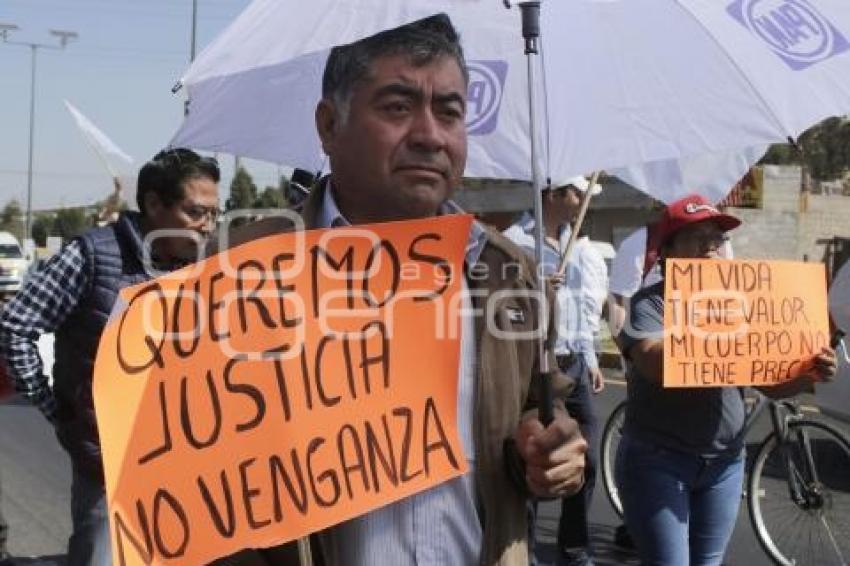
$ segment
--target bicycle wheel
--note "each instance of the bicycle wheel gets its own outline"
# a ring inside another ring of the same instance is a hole
[[[758,448],[749,479],[747,499],[751,523],[764,550],[779,565],[812,565],[825,566],[850,564],[850,441],[840,432],[828,424],[807,419],[789,423],[789,438],[784,450],[775,432],[771,433]],[[808,465],[807,448],[810,449],[812,466]]]
[[[615,477],[615,466],[617,450],[620,442],[625,421],[626,402],[624,401],[615,407],[605,424],[601,441],[600,455],[601,461],[601,470],[604,488],[607,496],[615,512],[622,518],[623,514],[622,504],[620,499]]]

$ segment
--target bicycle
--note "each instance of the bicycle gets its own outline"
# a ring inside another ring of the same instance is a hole
[[[850,441],[845,434],[826,422],[807,418],[794,400],[773,400],[754,390],[753,402],[748,411],[742,435],[746,436],[765,408],[769,408],[772,429],[748,458],[748,473],[745,479],[745,490],[751,525],[762,548],[775,563],[782,566],[803,565],[849,565],[850,561]],[[601,441],[601,471],[605,492],[616,513],[622,518],[622,506],[614,475],[614,463],[625,420],[626,402],[622,401],[613,411],[606,422]],[[845,360],[850,363],[845,344],[839,341]]]

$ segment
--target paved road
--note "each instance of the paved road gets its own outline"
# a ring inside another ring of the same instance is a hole
[[[47,557],[46,564],[54,563],[51,557],[63,554],[70,529],[70,464],[68,458],[59,446],[50,426],[37,410],[22,403],[0,404],[0,481],[2,485],[2,500],[3,512],[10,524],[9,550],[13,556],[28,557]],[[26,560],[19,563],[28,565],[34,561]]]
[[[70,528],[69,503],[70,472],[68,459],[59,447],[48,425],[36,410],[19,403],[0,405],[0,477],[2,481],[3,510],[11,524],[10,550],[20,564],[59,564]],[[619,523],[599,485],[591,514],[597,562],[600,566],[638,564],[634,557],[613,545],[613,530]],[[770,566],[754,538],[744,507],[741,512],[727,559],[727,565]],[[538,530],[542,545],[541,556],[545,560],[552,555],[558,510],[555,504],[544,504]],[[624,395],[623,382],[613,383],[598,398],[598,413],[605,417]]]

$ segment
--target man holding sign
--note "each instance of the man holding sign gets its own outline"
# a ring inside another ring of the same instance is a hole
[[[574,493],[581,487],[586,446],[574,421],[559,407],[555,421],[546,428],[537,419],[534,374],[537,365],[535,340],[513,338],[515,330],[537,328],[537,303],[522,298],[539,288],[533,267],[523,252],[500,235],[474,223],[466,246],[464,287],[461,325],[457,396],[458,429],[469,473],[320,532],[315,547],[326,564],[370,565],[375,564],[411,565],[466,564],[511,565],[528,563],[525,505],[527,496],[557,497]],[[459,213],[449,199],[461,181],[466,159],[465,113],[468,78],[458,35],[446,16],[436,16],[332,50],[325,69],[322,98],[316,110],[316,126],[330,160],[332,175],[310,193],[302,211],[305,228],[325,228],[434,217]],[[272,218],[239,229],[229,238],[230,245],[293,229],[290,222]],[[270,563],[283,564],[286,548],[273,549]],[[497,332],[489,322],[495,320],[504,332]],[[472,312],[483,312],[484,318],[472,319]]]
[[[751,328],[757,328],[759,313],[742,298],[744,292],[771,279],[765,272],[754,277],[736,275],[732,261],[695,261],[681,267],[675,260],[720,260],[719,251],[728,239],[726,233],[740,225],[738,218],[722,213],[699,195],[691,195],[669,205],[658,224],[659,257],[667,266],[665,280],[640,290],[632,298],[628,320],[619,341],[628,363],[628,401],[624,434],[618,450],[616,474],[623,500],[626,523],[644,563],[720,565],[740,506],[744,470],[743,433],[745,410],[740,382],[729,369],[743,356],[749,334],[739,332],[744,322]],[[813,351],[794,380],[763,388],[763,393],[775,397],[794,395],[835,374],[835,353],[827,347]],[[667,317],[664,308],[679,299],[676,283],[686,273],[693,276],[696,288],[713,267],[723,274],[720,298],[717,290],[704,287],[712,304],[695,309],[688,306]],[[674,350],[687,348],[695,342],[679,337],[684,327],[684,333],[705,338],[706,348],[687,352],[689,360],[684,366],[665,366],[665,343]],[[690,368],[704,352],[722,349],[724,375]],[[719,322],[735,322],[736,329],[720,331]],[[783,323],[765,314],[765,322],[775,326]],[[755,372],[756,365],[745,365],[738,373]],[[762,348],[762,357],[771,354]]]

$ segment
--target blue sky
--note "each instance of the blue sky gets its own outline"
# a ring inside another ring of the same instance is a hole
[[[87,146],[62,101],[66,98],[140,165],[166,144],[181,123],[184,95],[171,93],[171,87],[188,67],[193,0],[0,0],[0,23],[15,24],[21,29],[9,34],[9,40],[56,44],[49,29],[75,30],[80,36],[64,50],[39,49],[37,58],[33,199],[33,209],[89,204],[106,196],[111,189],[110,177],[92,150]],[[0,207],[15,197],[24,206],[26,200],[31,57],[29,48],[0,43]],[[198,0],[197,45],[198,53],[249,4],[249,0]],[[276,184],[279,168],[258,162],[243,161],[259,185]],[[222,202],[227,196],[233,159],[229,156],[220,155],[224,176],[221,193]],[[125,198],[133,199],[135,187],[131,187]]]

